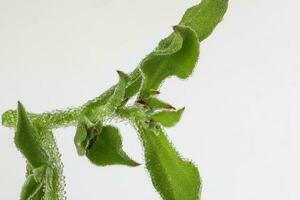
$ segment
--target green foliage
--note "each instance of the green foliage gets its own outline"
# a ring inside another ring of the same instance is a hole
[[[21,192],[20,200],[61,200],[65,199],[64,192],[64,181],[62,165],[59,152],[51,129],[69,126],[77,126],[74,142],[78,156],[85,156],[94,164],[98,166],[117,165],[124,165],[132,167],[140,165],[126,154],[122,147],[122,139],[118,129],[110,124],[110,122],[123,120],[128,122],[134,126],[139,134],[140,139],[144,149],[145,163],[153,184],[164,200],[200,200],[201,188],[201,179],[197,168],[192,162],[185,159],[178,153],[167,137],[163,127],[173,127],[180,119],[185,108],[177,110],[170,104],[161,100],[157,97],[159,88],[168,77],[175,76],[181,79],[186,79],[191,75],[196,65],[199,55],[199,43],[212,33],[225,14],[228,4],[228,0],[203,0],[200,4],[193,6],[186,11],[179,24],[173,27],[173,32],[159,43],[157,47],[141,61],[139,65],[132,73],[128,75],[118,70],[119,78],[118,83],[96,98],[87,102],[81,107],[38,114],[26,112],[22,104],[18,103],[18,110],[8,110],[2,116],[2,125],[16,129],[15,142],[16,146],[26,159],[27,165],[26,179]]]
[[[40,196],[41,196],[45,199],[54,200],[59,199],[63,194],[63,190],[62,169],[60,165],[60,156],[56,148],[56,145],[51,132],[45,130],[37,124],[32,124],[28,117],[24,107],[19,101],[18,104],[18,113],[17,128],[15,136],[15,143],[17,147],[26,158],[30,169],[27,179],[23,187],[21,194],[21,198],[28,199],[32,198],[35,199],[41,199]],[[49,167],[52,166],[53,168]]]
[[[160,128],[157,131],[141,128],[139,130],[143,143],[145,154],[146,166],[151,176],[152,181],[154,186],[161,195],[164,200],[195,200],[199,199],[200,187],[201,183],[199,173],[196,167],[192,162],[182,159],[180,155],[176,151],[166,136]]]
[[[48,164],[48,162],[49,158],[47,157],[46,153],[39,142],[38,138],[38,134],[36,130],[31,123],[28,118],[25,110],[23,106],[19,101],[18,103],[18,118],[17,129],[16,131],[14,140],[17,147],[20,150],[32,167],[38,167],[44,164]]]
[[[170,76],[176,76],[183,79],[187,78],[192,72],[196,64],[198,58],[199,52],[199,45],[196,33],[191,29],[187,27],[181,26],[176,26],[172,35],[165,39],[161,41],[158,47],[141,62],[140,67],[144,77],[144,80],[140,96],[144,98],[149,96],[149,91],[157,89],[161,84],[163,80]]]
[[[167,103],[155,97],[151,97],[147,98],[143,100],[146,105],[150,107],[150,108],[154,110],[161,109],[175,109],[174,107]]]
[[[158,122],[165,127],[171,127],[175,125],[180,119],[184,110],[184,108],[183,108],[176,111],[165,110],[157,112],[151,115],[151,119],[157,122]]]
[[[121,104],[124,99],[126,87],[127,79],[128,78],[126,74],[120,71],[117,71],[119,75],[119,82],[116,87],[112,96],[111,96],[106,104],[107,113],[108,112],[114,112],[119,105]]]
[[[200,42],[206,38],[210,35],[217,25],[223,18],[228,6],[228,0],[202,0],[200,4],[194,6],[188,9],[187,10],[184,15],[179,24],[182,25],[187,26],[194,30],[197,33],[199,41]]]
[[[96,165],[102,166],[118,164],[126,165],[131,166],[138,166],[139,164],[131,159],[122,149],[122,140],[120,135],[118,129],[112,126],[104,126],[100,134],[95,138],[94,142],[87,150],[86,155],[91,162]]]

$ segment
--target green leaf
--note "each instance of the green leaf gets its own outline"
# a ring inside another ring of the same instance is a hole
[[[31,165],[35,168],[40,166],[44,164],[48,164],[49,159],[46,153],[40,144],[37,139],[38,138],[38,134],[36,130],[28,118],[25,110],[23,106],[19,101],[18,104],[18,112],[17,129],[16,131],[14,140],[17,147],[26,158]]]
[[[18,101],[18,113],[17,128],[15,136],[15,143],[17,147],[25,157],[31,170],[27,171],[30,173],[27,177],[32,176],[38,180],[43,180],[42,190],[45,199],[54,200],[63,198],[64,194],[64,183],[62,177],[62,166],[60,160],[60,155],[57,148],[52,132],[44,127],[40,126],[37,122],[33,125],[29,120],[25,110],[22,104]],[[44,165],[53,167],[52,174],[54,175],[49,175],[51,172],[47,169],[45,172],[46,180],[38,176],[42,174]],[[25,185],[29,185],[30,186],[23,186],[31,188],[33,183],[30,179]],[[35,195],[40,195],[40,189],[37,189]],[[24,192],[21,193],[26,193],[27,189],[24,189]],[[36,198],[40,200],[42,198]]]
[[[141,76],[136,77],[134,80],[128,82],[127,84],[124,99],[129,98],[135,95],[139,90],[142,84],[142,80]]]
[[[175,109],[174,107],[167,103],[157,98],[153,97],[150,97],[144,100],[144,102],[152,109]]]
[[[202,0],[200,4],[194,6],[188,9],[187,10],[184,15],[179,24],[182,25],[187,26],[194,30],[197,34],[198,38],[200,42],[206,38],[211,34],[214,29],[222,19],[227,9],[228,5],[228,0]]]
[[[36,182],[36,181],[33,175],[31,175],[27,177],[25,182],[22,187],[20,198],[20,200],[41,200],[44,195],[43,189],[42,188],[42,184]]]
[[[106,108],[108,112],[114,112],[117,107],[123,102],[125,94],[127,82],[127,76],[124,72],[118,71],[117,70],[119,77],[119,81],[116,87],[112,96],[111,96],[106,104]]]
[[[154,51],[155,55],[170,55],[175,53],[181,49],[184,41],[182,35],[177,33],[176,31],[177,27],[175,26],[173,27],[174,31],[171,35],[164,39],[160,41],[159,45],[158,46]]]
[[[164,200],[199,200],[200,198],[201,182],[199,173],[197,168],[192,162],[184,160],[176,151],[164,133],[160,128],[155,132],[140,125],[138,125],[145,152],[146,167],[151,177],[154,186]]]
[[[191,29],[187,27],[181,26],[174,27],[175,31],[173,34],[166,39],[162,41],[156,49],[144,59],[140,65],[140,68],[144,76],[144,80],[140,95],[142,99],[149,96],[149,92],[152,90],[156,90],[161,84],[163,80],[170,76],[176,76],[179,78],[184,79],[188,77],[192,72],[196,64],[198,58],[199,52],[199,45],[196,33]]]
[[[175,125],[180,119],[184,110],[184,108],[180,109],[176,111],[173,111],[165,110],[157,112],[152,115],[151,114],[151,119],[152,119],[157,122],[158,122],[165,127],[171,127]]]
[[[97,136],[96,140],[89,150],[88,148],[86,154],[86,155],[92,163],[99,166],[103,166],[110,165],[119,164],[131,166],[138,166],[139,164],[131,159],[123,150],[122,147],[122,141],[121,137],[117,128],[110,126],[106,126],[104,127],[103,127],[102,131],[99,136]]]

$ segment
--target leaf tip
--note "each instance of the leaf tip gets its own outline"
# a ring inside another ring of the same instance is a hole
[[[132,162],[128,165],[132,167],[137,167],[141,165],[141,163],[139,163],[133,160],[130,161]]]
[[[123,71],[119,70],[116,70],[119,76],[126,76],[126,75]]]
[[[176,108],[169,104],[167,104],[166,107],[168,109],[176,110]]]
[[[24,107],[20,101],[17,101],[17,105],[18,109],[20,109],[24,108]]]
[[[127,74],[120,70],[116,70],[120,79],[122,79],[126,80],[128,76]]]
[[[22,113],[26,113],[25,109],[23,105],[19,100],[17,103],[17,109],[18,119],[20,119],[20,116],[24,114]]]
[[[172,28],[175,33],[177,30],[177,25],[173,25]]]
[[[153,92],[157,95],[161,94],[161,92],[159,91],[155,91]]]

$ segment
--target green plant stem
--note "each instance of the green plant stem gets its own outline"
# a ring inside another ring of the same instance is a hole
[[[33,113],[28,113],[29,119],[34,123],[38,122],[40,124],[44,127],[51,129],[53,129],[70,126],[74,126],[80,117],[84,115],[88,117],[92,117],[96,114],[94,110],[98,111],[97,115],[101,114],[101,109],[98,109],[106,103],[109,98],[113,93],[115,89],[116,85],[114,85],[103,93],[97,97],[87,102],[80,107],[57,110],[52,111],[39,114]],[[7,110],[2,116],[2,125],[12,128],[16,128],[17,120],[17,110]],[[129,78],[128,87],[132,85],[129,98],[130,97],[136,94],[139,90],[139,86],[134,84],[137,81],[141,80],[142,76],[138,67],[131,74],[130,72]]]

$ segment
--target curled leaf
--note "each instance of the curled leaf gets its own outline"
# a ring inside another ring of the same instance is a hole
[[[183,38],[179,33],[178,35],[176,31],[177,27],[175,26],[173,27],[174,31],[171,35],[164,39],[160,41],[158,47],[157,46],[153,53],[156,55],[170,55],[175,53],[181,49],[183,44]]]
[[[122,140],[120,135],[118,129],[112,126],[107,126],[103,127],[102,131],[99,136],[97,136],[96,140],[92,146],[88,149],[87,150],[86,155],[90,161],[96,165],[102,166],[118,164],[130,166],[137,166],[140,164],[133,160],[123,151],[122,146]]]
[[[140,68],[144,76],[144,80],[140,95],[142,99],[149,96],[150,92],[157,89],[161,84],[163,80],[170,76],[176,76],[182,79],[187,78],[192,72],[196,64],[198,58],[199,52],[199,45],[196,33],[188,27],[180,26],[176,26],[173,34],[166,39],[162,41],[156,49],[144,59],[140,65]]]

